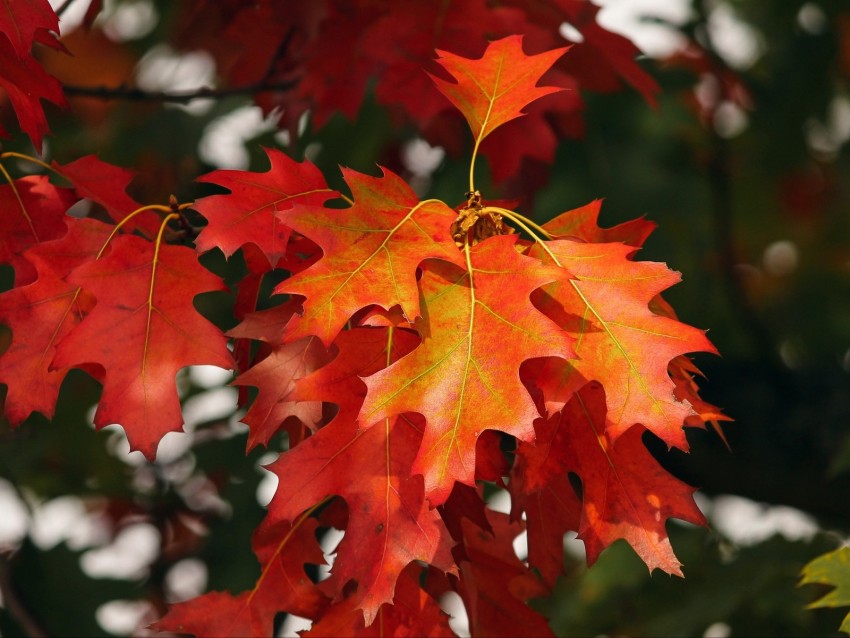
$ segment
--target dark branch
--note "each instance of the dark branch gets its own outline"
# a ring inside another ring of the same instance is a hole
[[[5,555],[0,554],[0,590],[5,608],[18,624],[28,638],[46,638],[48,634],[42,628],[19,598],[11,580],[8,562]]]
[[[206,87],[189,91],[178,92],[160,91],[148,91],[134,87],[124,86],[111,87],[103,86],[94,87],[90,86],[64,85],[63,90],[68,97],[86,97],[105,100],[118,100],[181,103],[188,103],[196,99],[209,98],[214,99],[238,95],[249,95],[259,93],[282,92],[291,90],[297,83],[295,79],[282,82],[272,83],[259,83],[237,87],[217,88]]]

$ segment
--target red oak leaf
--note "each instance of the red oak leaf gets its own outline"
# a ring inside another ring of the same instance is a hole
[[[336,192],[328,187],[322,173],[309,161],[297,162],[281,152],[273,149],[265,149],[271,164],[269,171],[260,173],[237,170],[217,170],[201,177],[198,181],[216,184],[229,190],[230,194],[209,196],[198,200],[195,207],[209,222],[196,239],[196,246],[202,253],[217,247],[228,257],[245,244],[252,243],[259,246],[273,268],[285,252],[291,231],[280,219],[276,213],[290,208],[295,204],[319,204],[336,196]]]
[[[312,626],[311,630],[300,635],[304,638],[311,637],[341,636],[362,638],[408,637],[415,638],[435,637],[452,637],[456,635],[448,625],[449,617],[441,610],[437,601],[420,587],[419,578],[422,568],[415,564],[410,564],[401,574],[397,582],[393,603],[381,606],[373,623],[367,627],[362,612],[355,606],[356,596],[330,607],[321,620]]]
[[[366,385],[360,377],[373,374],[412,351],[420,342],[419,336],[409,330],[361,327],[341,332],[334,343],[339,352],[332,361],[309,375],[297,380],[289,399],[295,401],[323,401],[338,404],[338,413],[329,425],[339,421],[344,423],[356,421],[366,393]]]
[[[581,503],[570,484],[567,473],[552,478],[542,489],[529,494],[518,494],[513,487],[511,491],[514,506],[513,517],[519,516],[519,512],[525,512],[528,552],[527,560],[539,573],[547,587],[554,589],[558,579],[564,572],[564,534],[569,531],[578,531],[580,523]]]
[[[283,521],[270,526],[265,521],[253,536],[254,550],[263,568],[254,588],[235,596],[229,593],[213,591],[188,601],[170,605],[168,613],[150,628],[159,631],[169,631],[194,634],[198,638],[229,638],[234,636],[260,638],[273,634],[275,615],[284,611],[308,618],[317,618],[327,605],[327,600],[304,572],[304,563],[324,564],[323,554],[315,536],[317,522],[315,518],[301,517],[293,525]]]
[[[551,636],[552,632],[545,619],[526,604],[529,599],[550,595],[549,591],[522,561],[517,558],[513,548],[513,540],[524,530],[520,523],[510,523],[507,516],[490,510],[488,514],[493,532],[484,531],[467,519],[461,521],[464,535],[463,552],[466,556],[459,561],[461,576],[457,588],[464,602],[469,619],[470,633],[474,636]]]
[[[57,345],[94,305],[94,299],[76,285],[68,283],[63,279],[72,269],[94,258],[106,241],[112,228],[94,220],[73,220],[66,237],[34,246],[25,255],[33,262],[39,277],[32,283],[0,294],[0,321],[12,329],[12,342],[0,358],[0,383],[7,383],[8,390],[5,407],[5,415],[12,425],[18,425],[33,412],[37,411],[52,419],[61,384],[67,374],[69,368],[50,369]]]
[[[127,194],[126,189],[135,176],[135,171],[119,167],[103,161],[94,155],[89,155],[64,165],[53,162],[52,168],[70,182],[79,196],[90,200],[103,207],[115,222],[121,222],[132,212],[140,208],[140,204]],[[123,228],[128,231],[138,230],[149,237],[155,237],[159,227],[158,221],[153,215],[142,215],[127,222]]]
[[[0,262],[12,265],[15,269],[15,282],[18,286],[33,282],[36,278],[35,269],[26,258],[21,256],[26,249],[37,244],[62,237],[67,231],[66,212],[75,200],[69,189],[58,188],[50,184],[45,176],[28,176],[0,186],[0,209],[3,213],[0,217]]]
[[[424,414],[428,425],[412,471],[424,474],[427,495],[433,506],[445,502],[456,480],[473,486],[475,473],[475,442],[485,429],[501,430],[523,440],[533,440],[533,422],[539,413],[518,375],[522,362],[533,357],[572,357],[572,339],[530,304],[530,293],[559,275],[556,271],[515,252],[516,236],[493,237],[469,249],[469,270],[434,260],[425,263],[420,283],[423,317],[414,324],[423,337],[422,345],[394,365],[365,379],[369,390],[361,414],[361,423],[372,423],[389,416],[409,412]]]
[[[674,555],[665,527],[668,518],[674,517],[699,525],[705,525],[706,521],[693,500],[694,489],[670,475],[653,459],[642,440],[645,428],[636,424],[615,440],[609,433],[612,427],[606,421],[605,391],[598,383],[589,383],[564,408],[565,441],[568,445],[567,463],[582,479],[583,505],[579,536],[586,545],[588,564],[594,563],[600,552],[620,537],[629,543],[651,571],[657,567],[668,573],[682,576],[681,565]]]
[[[285,281],[275,289],[276,293],[293,293],[305,296],[303,316],[294,318],[287,326],[286,338],[290,340],[310,335],[318,336],[328,347],[351,316],[359,310],[373,304],[388,310],[398,303],[409,321],[420,315],[416,275],[417,268],[424,259],[437,258],[459,264],[464,262],[451,237],[450,226],[457,214],[439,200],[420,201],[413,191],[400,177],[385,169],[383,177],[377,178],[343,168],[343,175],[353,194],[354,205],[341,210],[302,204],[280,214],[283,223],[313,240],[322,248],[323,256],[316,264]]]
[[[0,5],[0,33],[8,38],[18,58],[24,58],[30,55],[30,51],[37,31],[41,29],[58,33],[59,27],[58,19],[48,0],[28,0],[25,4],[14,0],[1,0]]]
[[[432,77],[438,87],[461,112],[469,124],[477,145],[496,128],[522,115],[522,109],[532,102],[546,95],[563,90],[555,87],[537,87],[536,84],[568,48],[557,49],[529,57],[522,51],[522,36],[510,36],[491,43],[482,57],[477,60],[470,60],[445,51],[438,51],[438,62],[456,79],[455,83]]]
[[[277,492],[268,507],[271,520],[292,520],[305,510],[331,495],[341,496],[348,504],[349,518],[345,536],[339,546],[331,577],[339,592],[349,580],[357,581],[356,607],[363,610],[366,626],[371,625],[382,604],[391,602],[399,574],[411,561],[420,560],[434,565],[445,571],[453,569],[449,546],[449,536],[437,511],[429,508],[425,500],[422,477],[411,473],[410,467],[421,440],[421,420],[402,417],[387,420],[361,431],[354,422],[338,422],[324,428],[285,454],[267,468],[279,476],[286,490]]]
[[[0,36],[0,86],[6,91],[13,107],[22,130],[28,134],[37,150],[41,151],[43,137],[49,131],[41,100],[45,99],[60,107],[66,107],[67,103],[60,82],[44,71],[40,64],[30,56],[19,57],[13,49],[12,45],[7,38]],[[6,133],[1,128],[0,133]]]
[[[53,365],[58,368],[89,363],[101,365],[105,372],[103,394],[95,415],[96,427],[120,422],[124,427],[132,448],[140,450],[153,460],[157,444],[164,434],[181,429],[182,418],[174,377],[182,367],[197,364],[210,364],[229,369],[234,365],[224,335],[195,310],[192,299],[202,292],[226,289],[222,281],[199,264],[194,250],[178,246],[158,245],[137,236],[123,235],[111,240],[109,255],[78,267],[67,279],[95,295],[98,305],[59,345]]]
[[[554,259],[562,266],[568,278],[546,287],[535,296],[534,302],[577,339],[576,352],[578,358],[567,363],[551,359],[537,372],[538,386],[543,390],[548,406],[565,402],[590,379],[603,382],[607,390],[609,434],[615,439],[639,422],[671,446],[688,449],[682,425],[694,412],[691,404],[677,400],[674,391],[674,383],[668,373],[668,365],[676,356],[695,351],[716,352],[703,331],[652,312],[648,304],[659,293],[679,281],[681,277],[661,263],[637,262],[628,259],[635,249],[623,244],[599,244],[557,240],[546,243],[546,250],[536,245],[531,251],[549,263]]]
[[[250,451],[259,444],[267,446],[272,436],[279,431],[285,420],[292,416],[315,432],[322,420],[322,405],[320,401],[307,401],[290,399],[289,395],[295,387],[296,381],[325,364],[329,359],[328,352],[315,337],[307,337],[274,347],[268,356],[240,375],[232,384],[238,386],[252,386],[258,388],[259,393],[242,421],[251,427],[246,448]]]

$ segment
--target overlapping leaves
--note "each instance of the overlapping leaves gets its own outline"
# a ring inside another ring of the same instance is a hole
[[[450,589],[462,595],[475,634],[549,630],[526,602],[550,591],[558,577],[563,533],[576,530],[587,545],[589,561],[618,538],[626,538],[649,567],[681,574],[663,525],[671,517],[702,523],[690,488],[668,475],[648,453],[641,437],[649,430],[672,446],[687,448],[682,426],[719,413],[682,386],[684,354],[713,349],[702,332],[675,319],[658,296],[679,278],[662,264],[634,261],[636,249],[652,228],[643,221],[605,231],[598,228],[593,206],[568,213],[542,228],[515,211],[486,204],[474,189],[474,158],[480,142],[558,88],[537,86],[564,49],[526,56],[519,35],[493,42],[478,59],[441,52],[439,61],[457,82],[436,81],[469,122],[475,143],[467,203],[456,210],[439,200],[421,200],[399,175],[383,168],[380,177],[342,170],[351,198],[330,190],[316,167],[269,150],[270,171],[216,171],[200,179],[230,191],[198,201],[197,209],[209,222],[196,241],[197,251],[165,241],[185,205],[139,207],[123,190],[130,176],[90,158],[50,169],[73,185],[61,191],[42,178],[11,179],[1,196],[16,206],[0,256],[16,268],[17,288],[0,295],[0,317],[12,331],[12,343],[0,359],[0,380],[9,385],[7,413],[16,424],[36,409],[50,415],[63,376],[71,366],[87,370],[105,386],[94,423],[122,423],[133,446],[153,458],[160,438],[183,424],[174,375],[184,366],[203,363],[241,370],[235,385],[259,389],[244,419],[251,429],[248,446],[287,444],[269,468],[280,480],[266,519],[253,540],[262,575],[252,590],[236,595],[217,591],[174,606],[157,628],[205,635],[269,635],[279,611],[315,620],[314,631],[368,633],[385,626],[440,635],[448,628],[434,601]],[[197,253],[216,248],[228,256],[242,248],[250,272],[237,296],[234,360],[223,333],[199,314],[192,303],[200,293],[225,289],[222,281],[200,265]],[[345,531],[329,578],[318,584],[304,566],[322,563],[316,537],[332,527]],[[263,275],[276,267],[290,272],[274,292],[290,296],[285,305],[255,313]],[[507,485],[513,498],[512,521],[485,511],[481,480]],[[82,196],[102,206],[117,226],[66,217],[66,207]],[[513,555],[512,537],[528,528],[530,566]],[[33,317],[40,323],[28,342],[21,335]],[[581,496],[572,491],[569,473],[581,480]]]

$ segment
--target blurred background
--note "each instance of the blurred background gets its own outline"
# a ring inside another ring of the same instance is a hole
[[[512,183],[481,183],[488,196],[522,197],[523,211],[539,222],[602,197],[601,225],[611,226],[643,215],[659,225],[638,258],[665,262],[684,277],[666,296],[683,321],[707,330],[722,356],[698,356],[703,396],[735,420],[722,426],[729,448],[713,431],[689,430],[690,455],[649,443],[667,469],[699,489],[699,504],[713,525],[706,531],[672,521],[667,527],[687,578],[651,575],[623,541],[613,545],[589,571],[584,566],[580,543],[565,539],[567,572],[552,598],[538,602],[558,635],[665,636],[834,636],[846,610],[805,610],[825,590],[796,586],[804,564],[845,542],[850,532],[850,133],[850,6],[843,0],[598,0],[600,24],[633,40],[645,54],[639,63],[661,85],[655,108],[636,90],[582,91],[581,122],[559,143],[553,165]],[[199,366],[181,376],[187,432],[166,436],[154,465],[129,450],[119,426],[96,433],[90,424],[99,387],[82,372],[68,377],[53,422],[36,415],[14,433],[0,420],[0,635],[137,635],[171,603],[214,589],[243,590],[252,586],[259,570],[249,540],[276,485],[260,465],[276,458],[274,452],[244,454],[246,435],[227,373]],[[244,94],[165,105],[162,101],[82,97],[73,87],[134,85],[148,92],[188,92],[220,82],[220,57],[198,45],[180,20],[189,1],[109,0],[91,29],[81,28],[89,2],[60,0],[62,39],[74,58],[47,50],[41,60],[69,89],[70,111],[48,110],[52,134],[46,141],[45,156],[64,163],[89,153],[141,172],[131,188],[139,202],[166,203],[170,193],[185,201],[208,193],[193,179],[215,168],[267,169],[261,144],[309,157],[338,183],[337,164],[372,173],[376,161],[406,176],[421,193],[453,202],[463,200],[469,148],[457,155],[427,142],[413,126],[398,126],[371,94],[353,119],[334,114],[319,128],[306,117],[296,124],[298,138]],[[204,310],[226,329],[236,322],[226,309],[233,299],[223,294],[205,299]],[[238,257],[228,263],[212,253],[205,263],[232,282],[245,274]],[[22,136],[4,143],[3,149],[33,152]],[[582,43],[582,34],[567,23],[560,30],[566,40]],[[297,625],[289,621],[280,633],[289,636]]]

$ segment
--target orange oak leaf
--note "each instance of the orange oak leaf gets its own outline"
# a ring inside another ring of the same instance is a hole
[[[567,444],[567,465],[581,477],[583,503],[579,534],[586,546],[588,563],[593,564],[602,550],[618,539],[626,539],[650,570],[659,568],[668,573],[682,576],[681,565],[674,555],[665,527],[668,518],[674,517],[698,525],[706,525],[706,520],[692,499],[695,489],[676,479],[660,466],[650,454],[642,440],[645,428],[639,425],[633,426],[614,441],[610,433],[610,425],[606,423],[605,391],[598,383],[588,383],[564,408],[563,426],[565,431],[562,441]]]
[[[264,521],[253,536],[254,551],[262,566],[261,574],[254,588],[235,596],[227,592],[213,591],[187,601],[170,605],[168,613],[150,627],[155,630],[194,634],[198,638],[229,638],[234,636],[260,638],[273,635],[275,615],[283,611],[308,618],[317,618],[327,606],[328,600],[312,582],[304,571],[305,563],[324,564],[322,552],[315,536],[317,524],[316,518],[300,517],[293,525],[284,521],[271,525]]]
[[[297,204],[319,204],[336,196],[336,192],[328,187],[322,173],[309,161],[297,162],[276,149],[264,149],[270,161],[270,170],[261,173],[238,170],[216,170],[201,177],[197,181],[215,184],[228,189],[231,193],[206,197],[199,199],[194,208],[210,222],[196,238],[196,248],[203,253],[217,247],[228,257],[245,244],[252,243],[259,246],[273,268],[285,252],[291,231],[276,214]]]
[[[422,477],[412,473],[410,467],[421,440],[421,419],[402,416],[383,421],[366,430],[358,429],[356,423],[336,421],[282,456],[267,468],[278,475],[286,490],[279,490],[269,505],[270,520],[294,520],[301,512],[332,495],[342,496],[348,506],[349,517],[345,535],[339,546],[331,577],[339,592],[350,579],[357,582],[356,607],[363,610],[366,625],[371,625],[382,604],[392,602],[399,573],[412,561],[419,560],[435,565],[446,572],[453,569],[448,533],[437,511],[429,509],[425,499]]]
[[[567,240],[556,240],[532,247],[531,253],[551,264],[554,259],[564,270],[562,281],[546,287],[534,297],[535,304],[575,337],[578,358],[567,363],[551,359],[539,369],[537,376],[549,407],[564,403],[589,380],[601,381],[607,389],[609,434],[615,439],[639,422],[671,446],[686,450],[688,446],[682,425],[694,412],[691,404],[676,399],[673,382],[668,373],[668,363],[679,355],[696,351],[716,352],[703,331],[652,312],[648,304],[657,295],[680,280],[680,275],[660,263],[633,261],[629,258],[635,248],[619,243],[594,244]]]
[[[625,222],[613,227],[604,229],[598,226],[598,219],[602,204],[602,200],[597,199],[583,206],[563,213],[543,224],[543,228],[553,235],[578,238],[588,242],[599,243],[621,242],[631,246],[638,247],[642,246],[647,238],[656,228],[656,223],[640,218]]]
[[[157,245],[138,236],[122,235],[110,241],[110,252],[103,258],[84,264],[71,273],[67,280],[94,294],[98,305],[59,345],[53,365],[58,368],[90,363],[101,365],[105,372],[104,390],[95,415],[95,426],[100,427],[113,423],[122,423],[133,449],[139,449],[150,459],[154,459],[157,443],[167,432],[179,430],[183,423],[174,375],[183,367],[198,364],[209,364],[229,369],[234,366],[224,335],[194,309],[193,298],[203,292],[226,289],[222,281],[200,265],[193,250],[179,246]]]
[[[98,221],[86,219],[72,219],[68,234],[63,238],[43,243],[29,249],[25,254],[38,272],[38,278],[30,284],[18,287],[0,294],[0,321],[13,331],[10,347],[0,357],[0,383],[5,383],[8,389],[5,406],[5,415],[12,425],[18,425],[33,412],[39,412],[52,419],[61,384],[68,372],[68,368],[50,369],[57,345],[94,305],[94,299],[87,293],[63,279],[72,269],[92,259],[103,246],[111,231],[111,227]]]
[[[414,324],[423,337],[422,345],[395,364],[365,379],[369,391],[361,412],[360,425],[370,424],[389,416],[409,412],[423,413],[427,422],[422,446],[413,465],[413,472],[424,474],[427,495],[433,506],[444,503],[456,481],[474,485],[476,440],[485,429],[501,430],[523,440],[533,440],[533,422],[540,414],[520,379],[519,369],[524,360],[536,357],[572,357],[572,338],[531,305],[530,293],[560,275],[557,271],[516,252],[516,235],[494,236],[469,250],[467,269],[437,261],[426,262],[420,283],[423,317]]]
[[[537,87],[536,83],[569,48],[561,48],[530,56],[524,53],[522,47],[522,36],[514,35],[492,42],[479,60],[472,60],[444,51],[438,51],[438,61],[457,81],[451,82],[432,76],[439,89],[462,113],[469,124],[477,145],[496,128],[522,115],[522,109],[530,103],[546,95],[563,90],[556,87]]]
[[[280,284],[274,292],[305,295],[303,316],[294,318],[287,326],[286,338],[290,340],[310,335],[317,335],[328,347],[351,316],[359,310],[373,304],[388,310],[398,304],[409,321],[420,315],[416,275],[417,268],[424,259],[438,258],[458,264],[464,263],[451,235],[450,226],[457,214],[439,200],[421,201],[400,177],[384,168],[382,177],[373,177],[343,168],[343,175],[353,194],[354,203],[350,208],[334,209],[318,206],[298,205],[280,214],[283,223],[317,243],[325,254],[317,263]]]
[[[21,256],[25,250],[40,243],[62,237],[67,232],[66,211],[76,201],[70,190],[54,187],[45,176],[29,176],[15,180],[10,184],[0,185],[0,209],[3,213],[0,217],[0,262],[12,265],[15,269],[15,282],[18,286],[33,282],[36,278],[35,269],[27,259]]]
[[[266,446],[288,417],[293,417],[312,430],[316,430],[322,420],[322,405],[320,401],[298,401],[289,397],[298,380],[326,363],[329,359],[328,352],[315,337],[306,337],[299,340],[275,346],[269,355],[241,374],[232,384],[238,386],[252,386],[258,388],[259,393],[246,414],[241,420],[250,427],[247,445],[248,452],[259,444]]]

